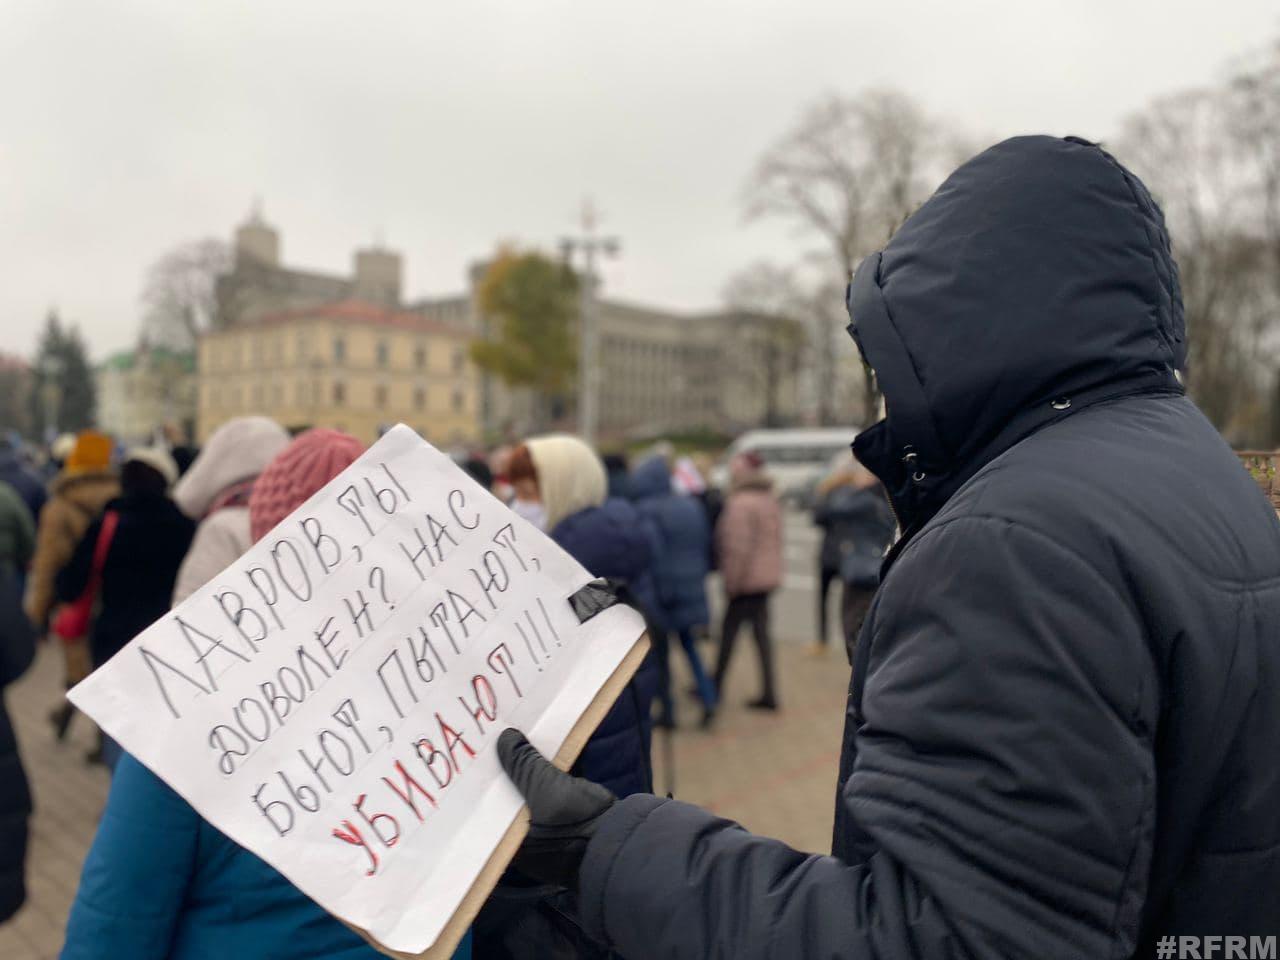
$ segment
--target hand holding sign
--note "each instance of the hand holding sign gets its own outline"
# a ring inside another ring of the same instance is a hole
[[[121,653],[71,693],[73,701],[227,835],[269,862],[318,903],[392,951],[419,953],[433,943],[446,950],[515,847],[521,798],[499,768],[495,743],[505,726],[520,727],[547,756],[576,752],[609,703],[603,687],[625,683],[644,625],[636,612],[617,605],[582,623],[566,601],[592,577],[551,541],[492,498],[444,456],[401,425],[281,523],[237,562],[130,643]]]

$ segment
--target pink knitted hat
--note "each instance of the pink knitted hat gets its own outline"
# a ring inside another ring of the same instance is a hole
[[[312,429],[298,436],[273,459],[255,481],[249,502],[251,535],[254,542],[258,541],[290,513],[364,453],[365,446],[351,435],[328,429]]]

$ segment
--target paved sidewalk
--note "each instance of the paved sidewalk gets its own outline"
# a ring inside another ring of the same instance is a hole
[[[82,863],[91,841],[108,791],[109,779],[104,767],[86,765],[83,757],[93,744],[92,728],[82,715],[75,718],[67,741],[57,744],[47,715],[58,701],[62,685],[62,653],[55,645],[44,644],[28,674],[5,691],[6,703],[17,733],[24,764],[33,790],[36,812],[32,821],[27,860],[28,902],[14,918],[0,926],[0,958],[7,960],[44,960],[55,957],[62,943],[67,913],[75,893]]]
[[[831,650],[825,658],[810,658],[798,643],[780,643],[779,666],[783,711],[777,715],[759,714],[741,705],[755,693],[756,671],[754,646],[744,636],[735,655],[724,706],[713,730],[704,733],[696,728],[700,710],[691,698],[677,696],[677,710],[683,726],[672,738],[676,797],[703,805],[758,832],[777,837],[803,850],[829,851],[834,786],[848,674],[842,651]],[[82,758],[92,744],[91,730],[84,717],[76,717],[68,742],[56,744],[46,715],[60,693],[61,651],[45,645],[30,673],[5,693],[37,804],[27,862],[28,902],[15,918],[0,927],[0,957],[4,960],[48,960],[57,956],[82,865],[106,797],[109,781],[104,768],[87,766]],[[665,762],[664,734],[655,734],[654,759],[658,790],[667,790],[669,764]],[[688,687],[683,655],[675,650],[672,664],[677,691]],[[703,646],[705,657],[714,648]]]
[[[701,709],[689,696],[676,696],[681,727],[674,739],[674,797],[704,806],[755,831],[785,841],[800,850],[829,853],[834,812],[834,794],[849,675],[843,649],[830,648],[824,657],[812,657],[800,643],[779,643],[778,668],[782,709],[777,715],[748,710],[743,704],[756,695],[757,670],[754,647],[744,635],[736,648],[720,713],[709,733],[696,729]],[[669,789],[662,731],[654,732],[655,790],[665,793]],[[690,686],[681,652],[671,654],[675,689],[681,692]],[[705,661],[715,647],[703,646]]]

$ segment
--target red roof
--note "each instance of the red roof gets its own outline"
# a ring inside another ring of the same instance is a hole
[[[339,301],[272,312],[239,326],[263,325],[285,323],[298,320],[328,319],[436,333],[463,338],[471,336],[471,331],[430,319],[418,313],[390,309],[377,304],[353,300]]]
[[[0,352],[0,370],[13,371],[27,371],[31,368],[29,362],[23,357],[11,354]]]

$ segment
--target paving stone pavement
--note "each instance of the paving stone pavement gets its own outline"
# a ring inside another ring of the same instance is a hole
[[[825,656],[813,657],[799,641],[778,644],[778,672],[782,710],[775,715],[746,709],[745,702],[758,694],[754,647],[741,638],[734,654],[719,715],[710,731],[698,730],[701,708],[690,697],[677,695],[679,726],[672,752],[664,747],[662,730],[654,733],[655,790],[705,807],[760,834],[778,838],[802,851],[829,853],[834,813],[834,794],[850,671],[842,648],[829,648]],[[672,664],[677,692],[691,686],[681,653],[673,651]],[[670,754],[674,754],[674,790],[669,786]],[[703,646],[704,660],[710,659],[715,647]]]
[[[66,742],[56,743],[47,713],[60,701],[63,674],[61,650],[50,644],[43,644],[29,673],[4,692],[7,708],[14,723],[26,772],[32,788],[36,812],[32,819],[27,861],[28,900],[18,914],[0,927],[0,957],[4,960],[44,960],[55,957],[61,948],[66,917],[78,883],[82,863],[92,839],[110,782],[104,767],[86,765],[84,755],[93,745],[92,728],[84,716],[76,716]]]
[[[662,732],[655,734],[654,758],[657,789],[665,793],[673,772],[675,795],[806,851],[829,851],[834,789],[848,673],[842,650],[833,649],[823,658],[810,657],[792,633],[795,642],[779,644],[779,677],[783,710],[776,715],[753,712],[742,706],[756,692],[755,648],[743,637],[735,654],[720,715],[711,731],[698,730],[699,707],[683,694],[676,696],[680,728],[671,738],[669,752]],[[27,863],[28,903],[13,919],[0,926],[0,960],[48,960],[57,956],[82,865],[107,794],[109,779],[102,767],[87,767],[82,757],[92,745],[92,731],[84,717],[77,717],[67,742],[55,743],[47,715],[61,693],[61,651],[45,644],[28,674],[5,692],[36,803]],[[673,650],[673,672],[678,692],[689,686],[683,655]],[[713,647],[703,646],[704,659],[712,659]]]

